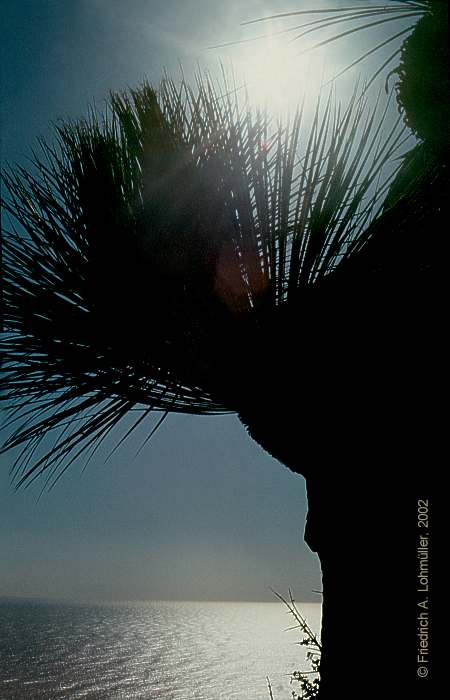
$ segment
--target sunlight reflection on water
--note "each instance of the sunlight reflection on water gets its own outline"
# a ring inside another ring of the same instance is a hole
[[[0,603],[3,635],[1,643],[0,697],[17,700],[33,698],[63,699],[82,698],[109,699],[122,698],[143,699],[149,698],[214,700],[218,699],[263,700],[268,698],[266,676],[270,677],[276,700],[287,700],[291,695],[289,673],[304,667],[305,649],[295,644],[299,639],[298,630],[285,632],[294,622],[280,603],[225,603],[161,602],[105,604],[7,601]],[[321,609],[319,604],[301,604],[300,609],[315,631],[319,630]]]

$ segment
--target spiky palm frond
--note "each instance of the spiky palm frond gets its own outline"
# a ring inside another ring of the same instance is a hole
[[[362,4],[356,2],[348,7],[314,8],[275,14],[245,22],[246,25],[275,20],[301,17],[301,21],[293,26],[277,31],[282,34],[293,34],[292,42],[316,35],[321,38],[304,48],[303,52],[312,51],[340,40],[358,35],[382,26],[393,27],[393,32],[371,47],[332,78],[333,81],[371,56],[395,41],[397,45],[393,52],[372,75],[367,85],[367,89],[375,80],[401,53],[400,39],[413,31],[416,21],[433,10],[433,4],[442,0],[389,0],[388,5]],[[404,23],[408,19],[408,24],[396,32],[395,27],[398,22]],[[319,19],[308,19],[317,15]]]
[[[321,38],[311,45],[306,45],[300,53],[304,53],[385,26],[385,33],[381,40],[368,38],[369,48],[331,78],[329,82],[334,81],[370,57],[393,45],[394,49],[373,72],[366,84],[366,90],[384,71],[386,84],[392,73],[397,75],[396,93],[399,110],[404,115],[406,123],[421,140],[425,140],[439,149],[449,147],[448,126],[450,111],[450,66],[449,51],[448,0],[390,0],[388,5],[362,4],[355,2],[348,7],[320,9],[306,9],[259,18],[244,24],[251,24],[278,19],[303,18],[300,23],[275,33],[293,33],[293,41],[305,39],[318,34]],[[401,21],[398,32],[394,27]],[[318,15],[318,19],[308,19]]]
[[[251,352],[245,342],[263,322],[298,298],[299,291],[319,284],[366,245],[373,223],[380,214],[389,176],[383,180],[383,169],[402,145],[405,136],[398,122],[387,135],[382,133],[382,123],[356,94],[344,110],[330,99],[318,107],[309,126],[300,110],[290,125],[272,127],[266,115],[252,112],[233,90],[221,95],[209,80],[198,80],[196,91],[165,78],[157,90],[147,85],[129,94],[113,94],[104,116],[92,112],[86,120],[58,125],[54,144],[41,142],[41,154],[34,156],[32,173],[19,166],[3,173],[9,196],[3,205],[12,222],[4,235],[4,392],[11,411],[11,434],[4,449],[23,446],[12,472],[19,486],[45,472],[54,480],[82,453],[96,450],[100,442],[130,410],[143,409],[128,434],[152,411],[204,414],[231,411],[226,385],[249,370],[256,353],[266,352],[253,341]],[[55,432],[55,443],[49,447],[44,438]]]

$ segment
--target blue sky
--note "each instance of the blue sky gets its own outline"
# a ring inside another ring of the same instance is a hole
[[[311,589],[321,589],[318,561],[303,542],[306,501],[304,480],[276,462],[249,438],[235,416],[200,418],[171,415],[137,459],[132,458],[145,434],[133,437],[105,464],[104,459],[113,444],[114,436],[83,474],[81,461],[54,488],[37,502],[40,486],[14,493],[8,473],[13,454],[1,456],[0,483],[0,595],[124,599],[273,599],[269,585],[284,594],[292,586],[298,599],[321,600]],[[217,66],[220,55],[205,47],[243,36],[242,20],[285,8],[286,2],[215,3],[199,1],[134,2],[124,3],[114,0],[2,2],[2,160],[24,162],[37,136],[49,136],[49,123],[59,118],[82,116],[93,101],[101,106],[110,91],[136,85],[146,76],[156,82],[164,67],[176,74],[180,60],[187,72],[199,65]]]

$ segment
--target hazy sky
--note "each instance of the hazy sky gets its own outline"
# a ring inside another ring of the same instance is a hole
[[[53,491],[36,500],[40,487],[14,493],[9,481],[10,454],[0,458],[0,594],[127,599],[164,599],[273,600],[269,586],[284,594],[292,587],[298,600],[321,601],[311,590],[321,588],[318,561],[303,542],[306,502],[304,480],[265,454],[248,436],[235,416],[208,418],[170,416],[137,459],[132,458],[146,434],[136,434],[105,464],[104,458],[114,443],[113,436],[81,476],[82,462],[75,464]],[[156,82],[165,68],[174,75],[181,61],[188,76],[198,63],[217,71],[219,58],[226,61],[231,57],[238,70],[248,70],[251,84],[262,101],[271,96],[274,102],[287,93],[286,79],[296,84],[300,64],[290,62],[285,38],[278,41],[278,53],[269,54],[267,45],[245,44],[225,50],[210,50],[206,47],[260,34],[261,28],[240,27],[242,21],[299,7],[297,2],[277,1],[216,2],[212,0],[130,0],[126,3],[119,0],[2,0],[2,159],[23,162],[38,135],[48,135],[51,119],[82,116],[94,99],[100,107],[110,91],[137,85],[145,76]],[[309,84],[317,82],[324,63],[321,54],[305,63]],[[278,70],[278,81],[269,71]],[[333,68],[340,66],[335,54]],[[272,55],[272,68],[266,61]]]

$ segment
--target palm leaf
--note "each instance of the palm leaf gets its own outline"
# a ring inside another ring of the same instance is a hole
[[[302,290],[319,286],[366,244],[383,206],[383,194],[396,169],[383,173],[404,144],[405,134],[399,122],[382,138],[381,123],[375,128],[378,106],[371,108],[355,93],[344,110],[331,97],[317,108],[310,125],[301,109],[290,123],[272,126],[267,114],[253,112],[233,85],[220,92],[210,79],[198,78],[196,88],[165,78],[156,90],[147,84],[127,94],[112,94],[105,115],[91,111],[87,119],[57,125],[54,143],[41,142],[39,155],[34,154],[31,170],[10,167],[3,173],[8,196],[2,203],[11,223],[3,230],[5,319],[3,385],[11,422],[4,450],[23,447],[11,471],[18,486],[46,473],[50,486],[79,456],[98,450],[98,444],[131,410],[141,412],[123,439],[152,411],[213,414],[236,410],[236,388],[258,354],[263,365],[272,361],[260,330],[296,301]]]
[[[348,37],[352,37],[384,25],[395,27],[395,23],[409,20],[408,25],[374,45],[331,78],[330,82],[334,81],[378,51],[382,49],[389,43],[396,41],[412,32],[417,20],[434,11],[436,5],[446,0],[389,0],[388,4],[363,4],[355,3],[347,7],[333,7],[317,9],[305,9],[269,15],[245,22],[243,27],[260,23],[301,18],[300,22],[290,27],[271,31],[272,35],[293,34],[289,41],[297,41],[317,34],[323,37],[314,43],[303,48],[300,53],[306,53]],[[400,45],[383,63],[371,77],[370,85],[386,67],[390,65],[401,51]],[[237,42],[230,42],[210,48],[217,48],[262,39],[267,36],[264,34]],[[308,19],[311,17],[318,17],[318,19]]]

